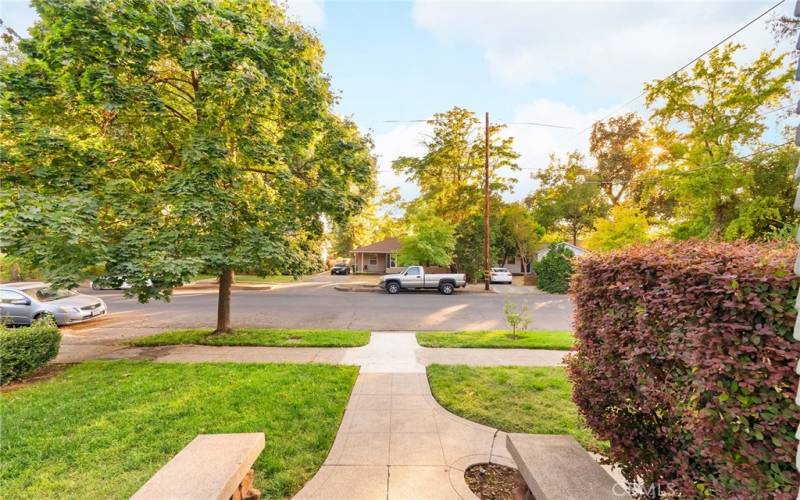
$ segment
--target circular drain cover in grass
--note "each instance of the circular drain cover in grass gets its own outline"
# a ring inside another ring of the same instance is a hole
[[[480,463],[469,466],[465,472],[465,480],[472,492],[482,500],[510,500],[514,498],[520,498],[533,499],[523,479],[516,469],[493,463]],[[518,495],[515,496],[515,489]]]

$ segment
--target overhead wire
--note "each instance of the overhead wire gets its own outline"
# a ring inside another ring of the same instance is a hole
[[[676,70],[666,77],[656,81],[659,83],[666,81],[674,77],[682,71],[702,58],[744,30],[785,2],[785,0],[780,0],[769,8],[718,42],[698,56],[693,59]],[[647,94],[646,89],[638,95],[602,118],[593,122],[588,126],[578,132],[575,136],[576,137],[581,135],[593,127],[597,123],[601,122],[616,114],[620,111],[627,108],[631,104]]]

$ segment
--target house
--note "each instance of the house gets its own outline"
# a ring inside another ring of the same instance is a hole
[[[572,244],[567,242],[562,242],[558,243],[553,243],[549,244],[538,250],[536,256],[536,260],[539,261],[546,255],[548,254],[554,245],[561,245],[572,251],[574,257],[581,256],[589,252],[588,250]]]
[[[536,260],[539,261],[551,250],[554,245],[560,244],[571,250],[574,256],[580,256],[585,254],[589,251],[585,249],[567,242],[561,242],[559,243],[543,244],[536,254]],[[506,268],[513,274],[524,274],[523,265],[523,258],[516,256],[506,261],[506,263],[498,262],[497,266],[502,266]],[[528,272],[530,272],[530,262],[528,265]]]
[[[401,244],[398,238],[391,237],[384,240],[368,245],[357,248],[352,251],[353,257],[352,264],[357,272],[380,274],[386,273],[387,268],[396,268],[396,256],[400,249]]]

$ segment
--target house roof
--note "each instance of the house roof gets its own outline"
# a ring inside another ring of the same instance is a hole
[[[554,245],[563,245],[570,249],[584,252],[588,252],[588,250],[579,246],[577,246],[565,241],[560,242],[546,243],[542,244],[537,248],[537,252],[541,252],[543,250],[548,249]]]
[[[391,237],[379,242],[357,248],[352,251],[354,253],[392,253],[400,251],[401,244],[398,238]]]

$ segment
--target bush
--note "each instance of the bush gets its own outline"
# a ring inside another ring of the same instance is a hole
[[[31,327],[10,328],[0,325],[0,385],[4,385],[11,381],[16,380],[45,364],[57,355],[59,348],[61,336],[57,327],[51,319],[44,319],[35,322]]]
[[[558,244],[553,246],[547,254],[539,261],[535,262],[533,266],[538,278],[538,288],[544,291],[552,293],[566,293],[569,288],[570,279],[573,272],[572,261],[573,253],[566,246]]]
[[[800,412],[794,401],[798,381],[794,370],[800,353],[800,343],[792,340],[798,279],[791,271],[797,248],[788,245],[780,249],[760,244],[699,242],[659,243],[650,246],[584,257],[577,264],[572,286],[576,306],[575,317],[576,352],[567,363],[574,386],[573,399],[598,438],[610,441],[609,459],[620,464],[627,479],[641,478],[651,491],[688,497],[745,498],[795,498],[800,478],[793,464],[797,443],[794,435]]]

